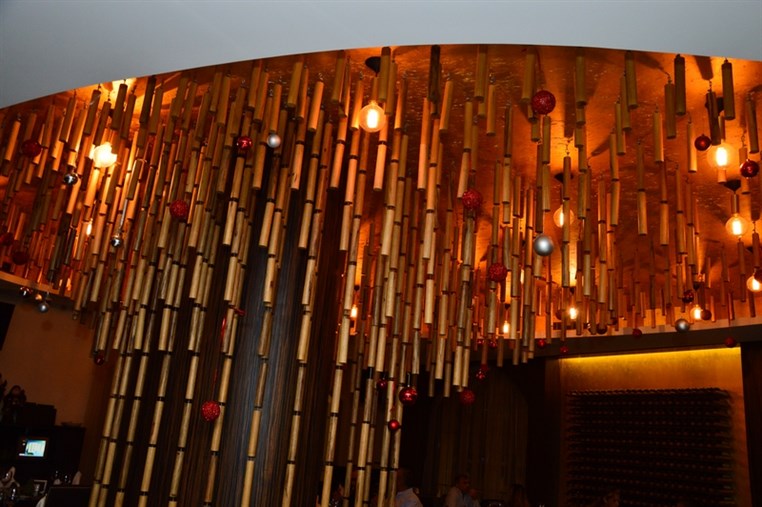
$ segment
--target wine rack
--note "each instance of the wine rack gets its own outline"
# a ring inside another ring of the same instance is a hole
[[[690,389],[575,391],[568,393],[567,428],[567,499],[570,506],[586,506],[608,490],[618,488],[621,493],[621,506],[653,507],[674,506],[680,498],[699,506],[736,506],[734,495],[732,424],[730,397],[726,391],[715,388]]]

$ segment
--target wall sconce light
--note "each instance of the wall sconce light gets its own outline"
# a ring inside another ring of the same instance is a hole
[[[92,158],[94,167],[101,169],[108,167],[114,164],[117,159],[117,155],[112,152],[112,146],[110,142],[106,142],[96,147],[93,147],[90,154],[90,158]]]

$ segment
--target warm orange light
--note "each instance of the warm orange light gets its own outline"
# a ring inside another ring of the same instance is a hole
[[[702,320],[702,314],[703,310],[701,306],[697,304],[691,309],[691,314],[694,320],[697,321]]]
[[[568,309],[568,314],[570,319],[572,320],[576,320],[578,316],[579,311],[578,310],[575,306],[570,306]]]
[[[566,219],[566,217],[563,211],[563,204],[554,212],[553,219],[556,226],[560,228],[564,226]],[[570,226],[574,222],[575,218],[574,213],[570,210],[568,216]]]
[[[350,318],[354,320],[355,319],[357,318],[358,314],[358,308],[356,304],[353,304],[350,311]]]
[[[117,159],[117,155],[112,152],[112,148],[111,143],[107,142],[91,149],[90,157],[93,161],[93,165],[97,168],[105,168],[114,164]]]
[[[762,290],[762,283],[760,283],[753,275],[748,278],[746,283],[748,290],[749,290],[756,293],[757,292],[761,292]]]
[[[504,335],[508,335],[510,330],[509,320],[505,320],[502,326],[502,334]]]
[[[737,212],[732,214],[728,220],[725,225],[727,232],[731,235],[739,238],[747,232],[749,227],[749,222]]]
[[[385,125],[386,121],[384,109],[377,104],[375,100],[371,100],[365,107],[363,107],[360,113],[360,126],[367,132],[371,133],[380,131]]]

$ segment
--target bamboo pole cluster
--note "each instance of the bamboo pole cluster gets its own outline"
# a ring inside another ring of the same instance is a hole
[[[413,93],[391,50],[382,48],[378,74],[368,79],[345,52],[337,52],[332,82],[311,71],[303,57],[276,79],[263,61],[254,62],[243,79],[217,70],[209,83],[198,83],[186,72],[170,85],[150,76],[141,98],[123,82],[113,101],[97,88],[83,104],[73,94],[62,108],[51,104],[44,113],[5,119],[0,135],[1,171],[7,178],[0,218],[9,240],[0,253],[15,260],[14,272],[36,282],[45,282],[72,299],[75,313],[93,316],[93,356],[115,355],[115,368],[90,506],[123,505],[131,469],[140,471],[138,505],[152,504],[160,428],[179,423],[167,495],[171,505],[183,505],[182,484],[188,468],[186,452],[205,383],[212,382],[213,400],[221,409],[210,436],[203,503],[212,506],[220,487],[217,476],[231,373],[243,318],[244,282],[260,272],[263,312],[257,335],[259,373],[249,426],[240,505],[250,505],[258,487],[254,482],[280,276],[285,239],[295,237],[306,260],[300,288],[301,312],[294,365],[297,369],[281,505],[292,505],[301,437],[307,367],[314,356],[316,285],[327,273],[318,272],[328,199],[341,201],[339,245],[343,260],[320,505],[329,505],[342,410],[349,413],[346,483],[356,473],[356,507],[378,494],[380,505],[392,505],[400,439],[391,422],[404,422],[399,393],[427,370],[430,396],[440,380],[446,396],[467,388],[473,377],[472,355],[483,365],[494,357],[498,365],[529,361],[540,346],[575,335],[616,333],[665,318],[668,323],[688,311],[685,294],[696,289],[696,301],[714,316],[735,317],[734,301],[748,302],[747,313],[754,315],[754,297],[745,293],[745,252],[740,241],[734,268],[723,253],[719,288],[707,282],[716,259],[704,258],[696,192],[692,121],[686,121],[688,167],[675,167],[664,157],[664,141],[680,136],[678,118],[685,113],[685,60],[677,56],[674,79],[666,82],[664,104],[651,111],[638,102],[637,60],[632,52],[625,53],[605,169],[593,161],[587,138],[588,72],[584,51],[578,53],[567,69],[573,76],[573,135],[561,160],[554,159],[561,114],[536,114],[529,103],[543,86],[539,51],[526,50],[520,100],[513,104],[491,71],[489,46],[475,48],[473,90],[443,75],[442,50],[431,47],[427,93]],[[623,194],[634,196],[640,245],[623,250],[617,236]],[[360,129],[361,108],[370,99],[384,107],[385,125],[376,135]],[[179,375],[185,386],[181,421],[165,418],[167,388]],[[552,167],[558,167],[563,223],[556,234],[551,225]],[[759,152],[753,97],[743,100],[751,154]],[[636,152],[633,188],[623,188],[620,161],[630,145]],[[117,162],[97,166],[89,151],[108,141]],[[139,421],[151,420],[145,456],[136,461]],[[651,114],[652,133],[633,132],[630,115]],[[547,256],[534,243],[545,234],[559,238],[557,249]],[[501,131],[500,155],[487,161],[481,151]],[[536,153],[531,171],[514,162],[518,148]],[[15,202],[23,189],[35,186],[34,207]],[[251,248],[267,252],[264,265],[247,266]],[[722,65],[723,89],[733,91],[732,66]],[[658,178],[658,202],[647,196],[647,180]],[[515,135],[519,121],[530,122],[527,140]],[[725,99],[724,120],[735,118],[735,103]],[[152,366],[159,380],[151,393],[145,381]],[[483,201],[468,205],[465,195],[479,188]],[[371,493],[371,469],[380,469],[378,491]],[[639,139],[652,137],[649,161]],[[207,360],[202,352],[211,339],[216,354]],[[455,115],[463,117],[461,133],[450,126]],[[658,223],[658,237],[648,238],[649,223]],[[508,274],[503,278],[490,275],[500,263]],[[488,222],[489,239],[481,242],[479,230]],[[23,147],[28,140],[39,144],[39,154]],[[741,194],[752,199],[748,181]],[[756,238],[753,265],[759,268]]]

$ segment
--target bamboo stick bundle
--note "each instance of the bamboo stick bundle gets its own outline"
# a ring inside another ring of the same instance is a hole
[[[301,227],[299,235],[299,248],[303,249],[307,249],[307,242],[312,225],[312,216],[316,201],[322,193],[317,192],[317,182],[323,183],[322,176],[324,171],[328,166],[328,158],[330,155],[330,148],[332,141],[333,125],[329,122],[324,125],[324,115],[321,113],[318,128],[312,142],[306,189]]]
[[[659,207],[660,213],[660,224],[659,243],[663,246],[669,244],[669,207],[668,198],[667,175],[666,165],[662,163],[659,166],[660,172],[659,176],[660,198],[660,203]]]
[[[668,80],[664,87],[665,103],[664,109],[665,113],[665,117],[664,121],[665,123],[666,139],[673,139],[677,136],[676,121],[676,89],[675,85],[668,76]]]
[[[686,112],[686,86],[685,63],[685,58],[678,54],[674,57],[673,64],[675,83],[675,111],[677,115],[684,115]]]
[[[736,113],[735,109],[734,86],[732,64],[726,58],[721,66],[723,110],[723,113],[725,120],[731,120],[735,119]]]
[[[460,198],[467,189],[469,177],[472,170],[471,164],[472,160],[471,154],[473,137],[473,104],[470,100],[466,100],[464,107],[464,116],[463,151],[461,161],[457,191],[457,197]]]
[[[387,148],[388,132],[388,128],[390,121],[386,121],[379,133],[373,184],[373,191],[381,191],[383,187],[384,176],[386,164]]]
[[[417,190],[425,190],[428,179],[427,171],[429,164],[430,157],[429,150],[429,141],[431,138],[431,118],[430,103],[428,99],[424,97],[423,101],[422,110],[420,138],[418,157]]]
[[[634,109],[638,107],[637,87],[636,68],[634,53],[631,51],[625,51],[625,74],[624,74],[626,85],[627,99],[626,103],[629,109]]]
[[[335,140],[335,145],[332,169],[329,188],[336,189],[339,187],[341,176],[341,171],[344,161],[344,154],[345,150],[348,124],[348,119],[345,117],[339,119]],[[353,142],[355,137],[360,132],[354,132],[352,136]],[[351,155],[349,163],[351,164]]]
[[[124,362],[124,358],[122,354],[118,354],[114,372],[112,379],[103,425],[101,432],[100,443],[94,471],[93,482],[93,487],[90,496],[89,507],[96,507],[103,485],[103,474],[104,468],[109,451],[111,428],[114,422],[115,408],[117,402],[119,385],[121,380]]]
[[[747,133],[749,142],[749,152],[753,154],[759,153],[759,141],[757,123],[755,104],[754,99],[750,93],[745,100],[745,117],[747,129]]]
[[[523,80],[522,84],[521,101],[522,104],[528,104],[535,92],[536,86],[536,74],[537,54],[534,48],[530,47],[526,49]]]

